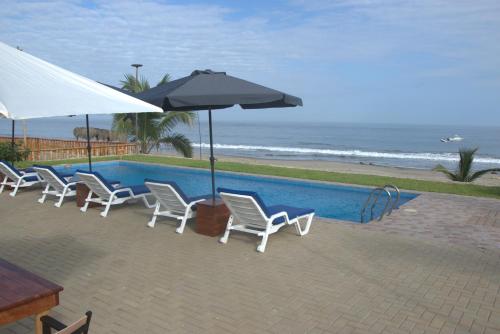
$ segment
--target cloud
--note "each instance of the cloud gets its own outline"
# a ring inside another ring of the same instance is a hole
[[[1,39],[12,44],[19,44],[26,50],[61,65],[96,76],[101,80],[125,71],[131,62],[139,61],[158,71],[174,71],[183,75],[200,66],[221,65],[231,68],[260,68],[268,66],[265,53],[269,48],[268,42],[253,31],[261,29],[256,21],[241,21],[236,24],[224,20],[224,16],[229,10],[215,6],[185,5],[171,5],[150,1],[139,2],[109,1],[96,2],[94,7],[88,8],[75,1],[49,1],[47,2],[18,2],[8,5],[0,20],[2,26]]]
[[[239,2],[229,2],[222,5],[183,2],[179,3],[155,0],[131,1],[111,0],[84,1],[70,0],[16,1],[0,0],[0,40],[14,46],[19,45],[28,52],[66,68],[100,81],[117,84],[124,72],[132,72],[130,63],[143,62],[142,73],[153,81],[159,80],[165,71],[176,77],[185,76],[198,67],[225,71],[304,97],[306,111],[319,118],[327,113],[329,96],[337,97],[341,120],[378,119],[369,108],[373,99],[384,100],[380,89],[380,78],[386,87],[420,87],[419,94],[413,93],[408,98],[421,99],[428,93],[427,86],[447,92],[447,79],[455,85],[463,79],[462,86],[449,94],[460,94],[472,85],[478,87],[486,82],[492,89],[500,87],[500,3],[496,0],[422,0],[414,1],[390,0],[293,0],[265,11],[258,11]],[[396,111],[400,104],[391,105],[391,98],[378,107],[394,112],[387,119],[399,121]],[[444,109],[455,110],[454,104],[442,102]],[[435,78],[439,79],[433,86],[423,83]],[[492,103],[499,99],[487,96]],[[301,112],[295,111],[290,114],[300,116]]]

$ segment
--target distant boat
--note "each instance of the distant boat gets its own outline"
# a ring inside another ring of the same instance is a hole
[[[458,135],[454,135],[454,136],[446,138],[442,138],[440,141],[445,143],[450,142],[456,142],[461,141],[465,138],[463,138]]]

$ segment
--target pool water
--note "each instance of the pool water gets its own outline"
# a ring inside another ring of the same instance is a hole
[[[360,222],[360,211],[372,189],[368,188],[329,184],[316,182],[247,175],[218,171],[216,175],[216,186],[242,190],[248,190],[258,192],[267,206],[280,204],[315,209],[317,216],[355,222]],[[106,178],[120,181],[122,185],[132,185],[143,184],[145,178],[174,181],[179,185],[188,196],[208,195],[211,191],[210,171],[204,170],[120,161],[93,163],[93,169],[99,172]],[[73,172],[77,169],[88,170],[88,165],[84,164],[55,166],[61,172]],[[401,193],[400,204],[401,205],[416,197],[418,194],[406,193]],[[382,212],[385,201],[381,199],[374,212],[376,216]]]

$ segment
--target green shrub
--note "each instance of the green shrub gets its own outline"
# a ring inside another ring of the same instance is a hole
[[[0,160],[5,160],[11,162],[15,161],[14,162],[26,160],[30,154],[30,150],[22,148],[22,146],[15,143],[13,147],[10,142],[3,142],[1,143],[0,144]]]

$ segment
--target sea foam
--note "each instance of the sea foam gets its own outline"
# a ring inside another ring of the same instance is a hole
[[[214,144],[214,148],[218,149],[227,150],[254,151],[262,151],[286,153],[297,155],[323,155],[328,156],[351,157],[376,158],[398,159],[411,160],[444,161],[458,161],[459,157],[457,153],[413,153],[377,152],[373,151],[351,150],[318,149],[308,148],[269,146],[239,145],[220,144]],[[474,159],[475,162],[493,164],[500,164],[500,159],[479,156]],[[201,148],[210,148],[209,144],[205,143],[201,143]],[[193,143],[193,146],[200,147],[200,143]]]

